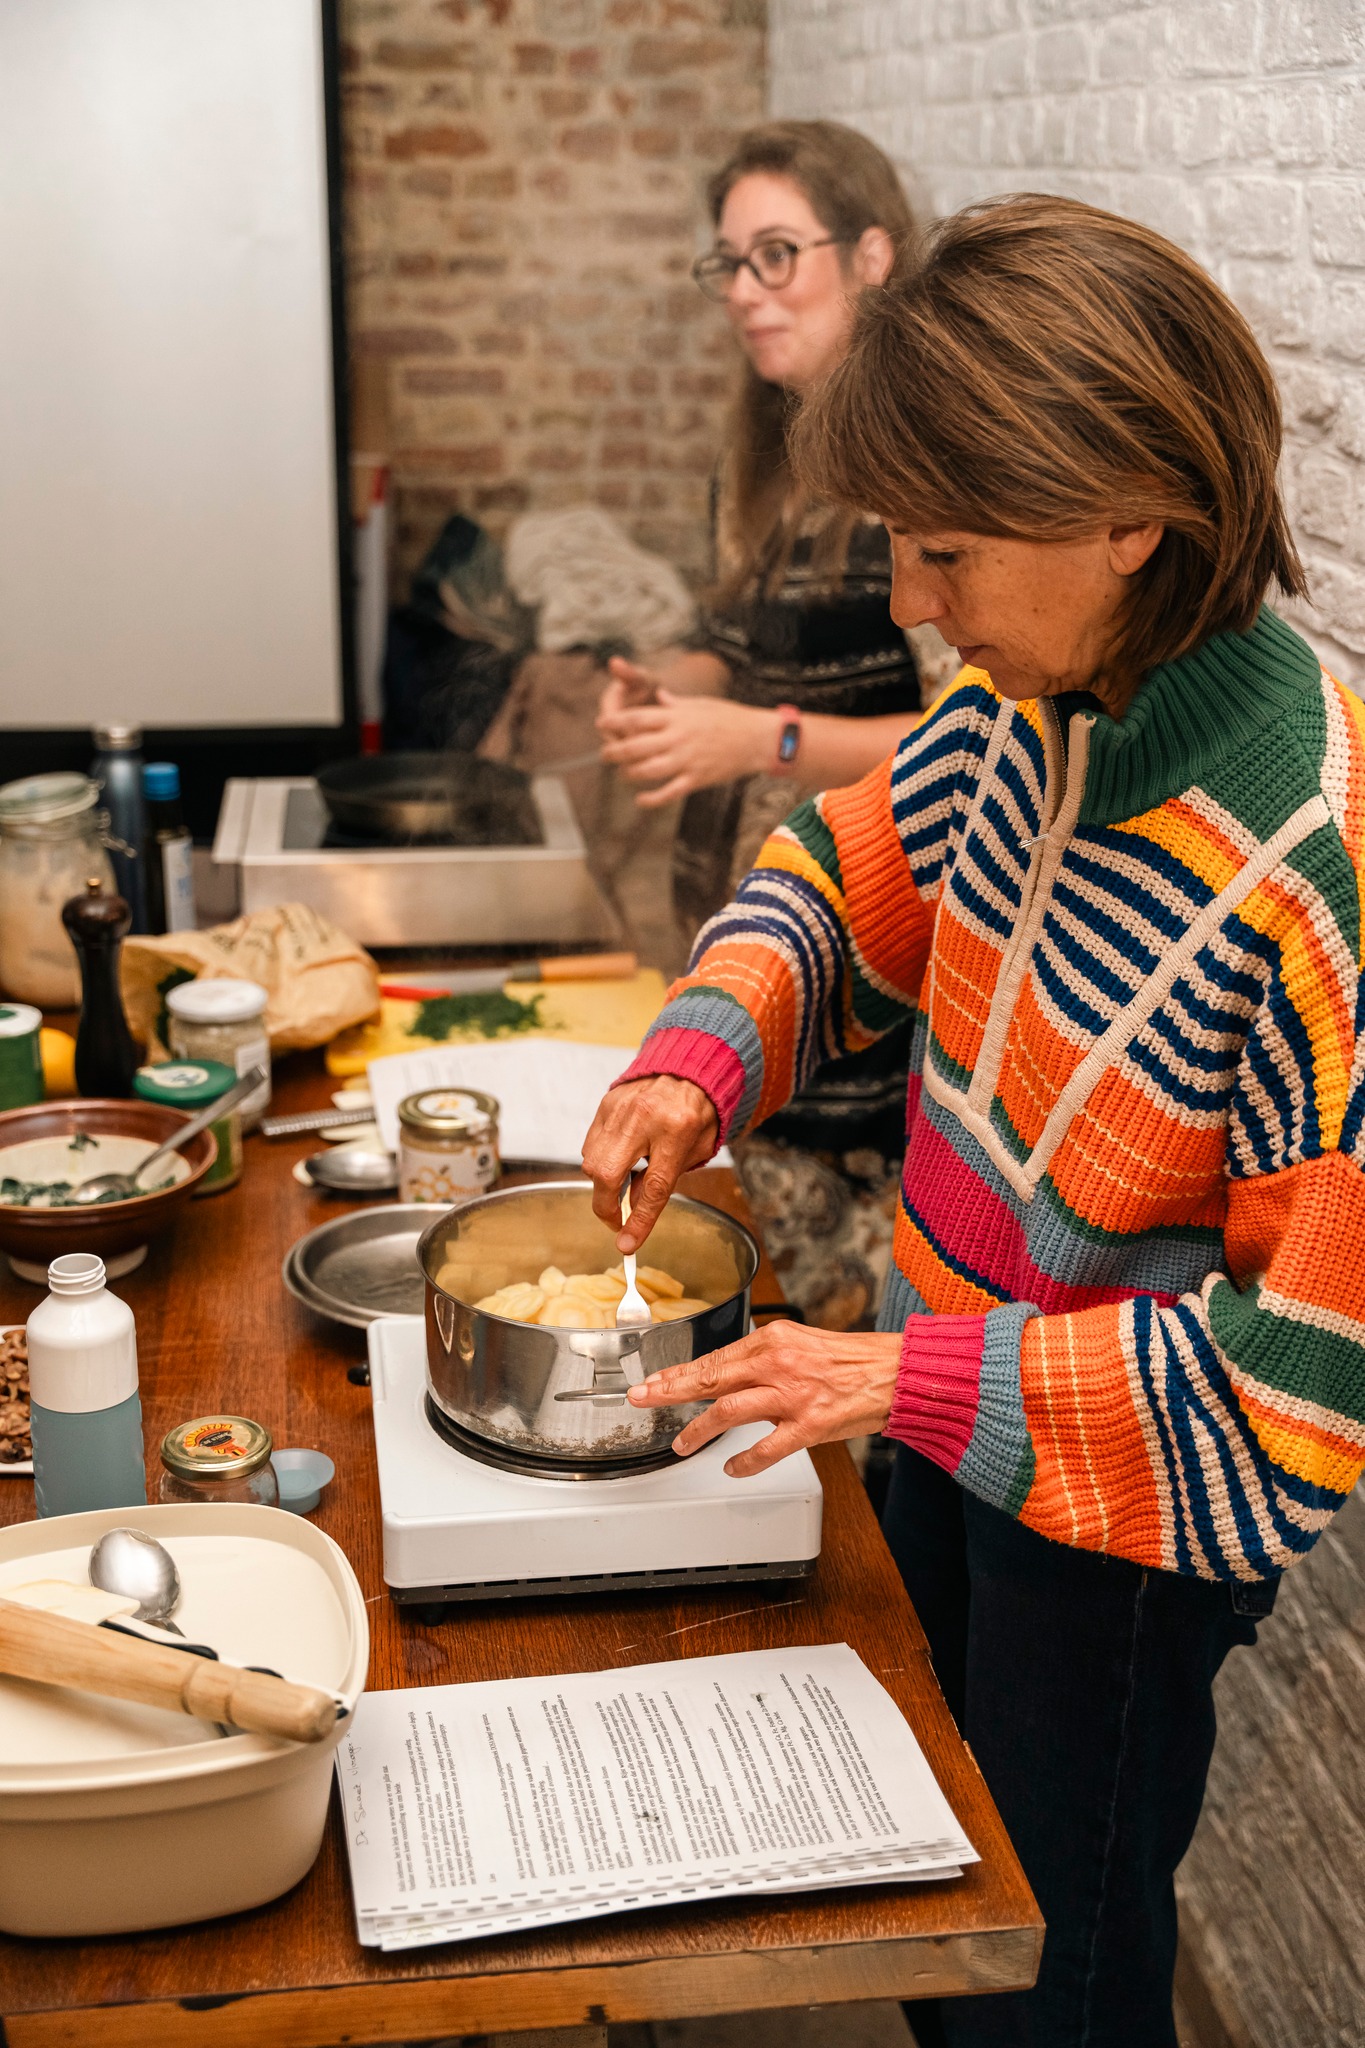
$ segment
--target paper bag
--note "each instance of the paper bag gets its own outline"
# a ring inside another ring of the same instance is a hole
[[[304,904],[292,903],[264,909],[210,930],[178,932],[156,937],[130,936],[122,946],[122,993],[130,1029],[145,1045],[151,1062],[168,1056],[165,994],[177,983],[196,978],[231,978],[255,981],[268,991],[266,1023],[272,1054],[325,1044],[340,1031],[379,1013],[379,970],[368,953],[332,923]]]

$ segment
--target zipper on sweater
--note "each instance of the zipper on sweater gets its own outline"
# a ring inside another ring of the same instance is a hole
[[[1069,722],[1069,747],[1055,706],[1045,697],[1040,700],[1046,761],[1045,826],[1032,843],[1018,917],[1003,957],[977,1062],[967,1094],[967,1107],[987,1119],[1004,1057],[1010,1025],[1051,898],[1063,856],[1075,829],[1084,790],[1093,717],[1077,712]]]

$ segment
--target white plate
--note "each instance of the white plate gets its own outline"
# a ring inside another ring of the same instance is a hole
[[[0,1476],[9,1475],[33,1475],[32,1459],[18,1462],[0,1461]],[[23,1325],[13,1325],[11,1326],[0,1326],[0,1338],[10,1334],[12,1330],[24,1327]]]

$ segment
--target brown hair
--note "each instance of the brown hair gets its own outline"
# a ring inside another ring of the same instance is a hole
[[[891,278],[901,276],[911,265],[914,220],[894,165],[870,139],[836,121],[774,121],[745,132],[730,157],[708,181],[707,198],[713,225],[718,225],[728,193],[744,176],[761,173],[789,178],[803,193],[827,232],[853,245],[869,227],[883,227],[895,246]],[[718,533],[718,598],[732,597],[758,575],[770,588],[782,578],[798,530],[810,509],[807,495],[794,484],[788,454],[788,430],[794,407],[783,387],[765,383],[746,362],[731,411],[719,476]],[[831,581],[841,572],[855,515],[840,509],[820,523],[813,565]]]
[[[803,409],[792,453],[799,477],[828,501],[876,509],[896,527],[918,534],[971,532],[1047,541],[1078,538],[1109,523],[1164,523],[1165,534],[1134,586],[1110,656],[1116,675],[1134,676],[1193,649],[1221,630],[1248,631],[1272,578],[1286,594],[1303,596],[1307,587],[1276,482],[1282,419],[1273,375],[1241,314],[1190,256],[1145,226],[1073,200],[1025,194],[969,208],[939,225],[911,273],[863,298],[849,355]]]

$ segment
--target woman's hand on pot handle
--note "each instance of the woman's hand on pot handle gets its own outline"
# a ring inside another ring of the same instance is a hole
[[[622,1252],[633,1252],[644,1242],[683,1173],[706,1162],[713,1152],[719,1135],[717,1113],[703,1090],[692,1082],[669,1076],[653,1076],[612,1089],[602,1100],[583,1146],[583,1168],[594,1184],[593,1213],[620,1231],[616,1242]],[[621,1228],[620,1193],[637,1159],[643,1155],[649,1162],[632,1187],[630,1220]]]
[[[776,1425],[770,1433],[725,1463],[730,1477],[752,1477],[794,1452],[815,1444],[875,1433],[885,1427],[900,1367],[902,1339],[899,1334],[827,1332],[780,1320],[733,1344],[654,1374],[627,1392],[632,1406],[649,1407],[707,1401],[711,1406],[685,1426],[672,1448],[684,1457],[738,1424],[768,1421]]]

